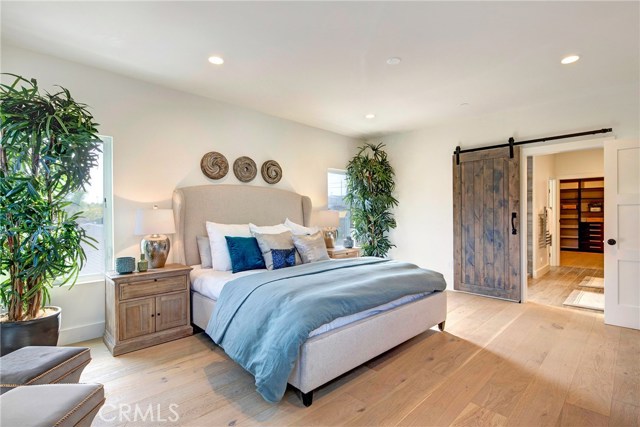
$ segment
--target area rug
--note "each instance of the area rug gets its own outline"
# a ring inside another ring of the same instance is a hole
[[[577,307],[584,308],[601,311],[604,311],[604,295],[605,294],[579,290],[573,290],[564,302],[564,305]]]
[[[604,278],[585,276],[584,280],[577,286],[584,287],[588,287],[593,288],[604,289]]]

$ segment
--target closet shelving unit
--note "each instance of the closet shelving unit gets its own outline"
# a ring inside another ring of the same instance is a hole
[[[562,250],[579,250],[579,228],[580,184],[580,180],[561,180],[560,185],[560,246]]]
[[[603,205],[604,199],[604,178],[590,178],[586,179],[560,180],[560,246],[562,250],[571,250],[603,253],[604,211]]]
[[[581,179],[580,198],[580,227],[579,231],[580,241],[579,243],[581,251],[597,252],[602,253],[604,250],[604,178]]]

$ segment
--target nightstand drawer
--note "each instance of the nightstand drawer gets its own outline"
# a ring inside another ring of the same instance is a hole
[[[327,249],[328,255],[329,253],[330,258],[335,259],[356,258],[360,256],[360,248],[333,248]]]
[[[343,251],[334,253],[333,256],[334,259],[349,258],[353,258],[358,257],[359,253],[357,250],[355,251]]]
[[[128,283],[122,283],[120,286],[120,300],[124,300],[141,297],[161,294],[176,291],[184,290],[187,286],[187,281],[185,275],[181,275],[177,276],[169,277],[147,280],[135,281]]]

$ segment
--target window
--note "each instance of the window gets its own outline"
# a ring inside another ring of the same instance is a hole
[[[351,229],[351,214],[348,206],[344,200],[347,190],[347,182],[346,171],[333,169],[328,170],[328,209],[332,210],[336,210],[340,212],[340,224],[338,230],[338,242],[341,242],[346,236],[350,235]]]
[[[97,241],[94,248],[88,245],[84,245],[87,260],[79,275],[78,282],[89,282],[103,280],[105,271],[111,268],[113,255],[112,206],[112,137],[101,136],[102,146],[97,165],[90,171],[91,179],[88,187],[71,195],[68,199],[73,203],[66,208],[70,212],[84,211],[79,223],[86,231],[88,236],[92,237]]]

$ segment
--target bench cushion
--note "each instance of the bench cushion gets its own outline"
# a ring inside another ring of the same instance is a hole
[[[0,396],[0,425],[5,426],[19,426],[23,427],[50,426],[62,427],[77,426],[90,426],[93,419],[104,402],[104,390],[102,384],[52,384],[48,385],[37,385],[17,387]],[[37,410],[34,410],[34,405],[37,405]]]
[[[0,360],[0,394],[18,386],[27,385],[61,383],[78,383],[83,368],[91,361],[90,349],[83,347],[27,346],[3,356]]]

